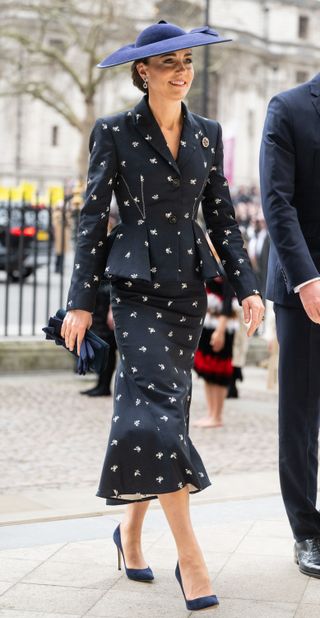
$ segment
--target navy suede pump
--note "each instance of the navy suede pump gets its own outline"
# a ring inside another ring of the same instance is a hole
[[[121,570],[121,554],[123,559],[126,574],[128,578],[135,581],[146,582],[151,582],[154,578],[153,572],[150,567],[143,569],[131,569],[126,567],[124,555],[121,540],[120,527],[120,523],[115,530],[113,534],[113,538],[114,542],[117,547],[118,555],[118,570]]]
[[[183,587],[180,570],[178,562],[177,564],[175,574],[176,578],[180,585],[185,601],[187,609],[192,611],[203,610],[214,606],[218,606],[219,604],[218,598],[214,595],[205,596],[203,597],[199,597],[195,599],[189,600],[186,599]]]

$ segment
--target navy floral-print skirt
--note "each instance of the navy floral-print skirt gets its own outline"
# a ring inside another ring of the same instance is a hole
[[[117,504],[156,498],[158,494],[173,492],[187,486],[191,493],[204,489],[210,482],[200,456],[189,438],[189,412],[191,400],[192,372],[195,351],[198,345],[207,305],[207,298],[203,281],[153,283],[116,279],[112,281],[111,300],[115,324],[115,334],[120,356],[115,383],[114,408],[108,445],[97,496],[107,498],[107,504]]]

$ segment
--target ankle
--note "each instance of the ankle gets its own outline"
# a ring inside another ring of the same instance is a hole
[[[200,550],[197,543],[194,543],[194,545],[190,546],[186,549],[184,548],[182,551],[178,552],[178,559],[179,565],[183,568],[187,568],[191,566],[197,568],[204,565],[204,560]]]
[[[121,534],[122,534],[131,540],[135,540],[140,542],[141,538],[142,530],[141,526],[135,525],[137,524],[132,524],[132,522],[123,521],[120,526],[120,530]]]

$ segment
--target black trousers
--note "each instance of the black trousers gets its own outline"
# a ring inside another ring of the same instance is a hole
[[[281,490],[285,506],[295,539],[299,541],[320,536],[320,513],[316,510],[318,463],[318,442],[320,411],[320,326],[310,320],[302,307],[292,308],[275,304],[276,326],[280,349],[279,366],[279,466]]]

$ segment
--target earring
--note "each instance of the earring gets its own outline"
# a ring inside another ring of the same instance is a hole
[[[143,83],[143,87],[144,89],[148,89],[148,82],[147,78],[145,78]]]

